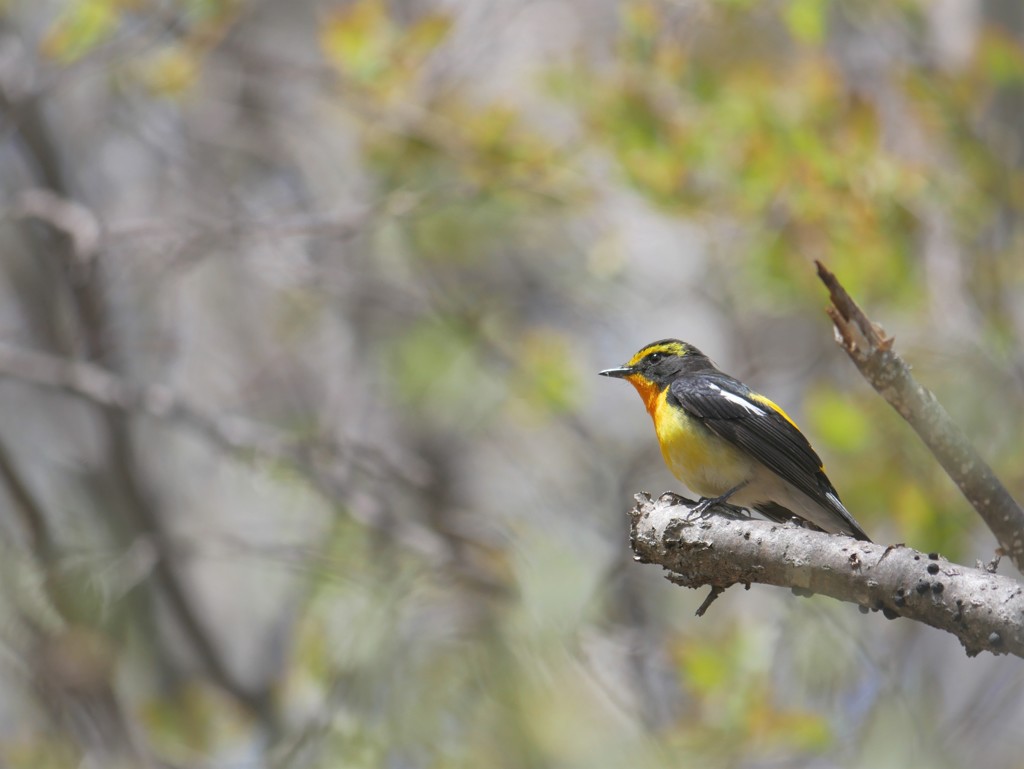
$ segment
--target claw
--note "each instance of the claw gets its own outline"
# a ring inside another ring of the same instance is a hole
[[[744,481],[721,495],[713,498],[702,497],[692,509],[691,514],[699,518],[704,518],[708,516],[711,508],[720,505],[729,507],[731,513],[735,508],[735,506],[727,504],[728,499],[738,491],[747,485],[748,481]]]
[[[659,497],[659,501],[674,505],[681,505],[690,506],[694,501],[674,492],[670,491],[666,491]]]

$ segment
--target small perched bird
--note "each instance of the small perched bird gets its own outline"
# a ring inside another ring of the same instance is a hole
[[[691,345],[673,338],[643,346],[624,366],[601,371],[601,375],[625,379],[636,388],[653,420],[663,456],[671,472],[693,491],[704,496],[699,510],[724,502],[757,511],[770,520],[782,522],[796,518],[826,532],[846,534],[860,540],[871,540],[842,504],[815,451],[790,417],[774,402],[717,369],[707,356]]]

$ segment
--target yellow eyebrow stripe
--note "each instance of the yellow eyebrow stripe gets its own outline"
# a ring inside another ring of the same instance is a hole
[[[627,365],[634,366],[642,360],[648,355],[655,352],[660,352],[668,354],[681,356],[686,354],[686,349],[684,344],[680,342],[671,342],[667,343],[653,344],[640,350],[632,357]]]

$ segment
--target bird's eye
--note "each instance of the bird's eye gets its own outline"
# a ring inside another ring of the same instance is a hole
[[[654,352],[647,356],[647,361],[652,364],[657,364],[666,357],[666,354],[662,352]]]

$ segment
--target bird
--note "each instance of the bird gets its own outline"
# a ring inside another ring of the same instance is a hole
[[[722,503],[758,512],[768,519],[780,523],[795,519],[812,528],[869,542],[868,535],[841,502],[818,455],[792,419],[775,402],[718,369],[707,356],[691,344],[675,339],[663,339],[644,346],[624,365],[600,371],[600,375],[627,380],[637,390],[653,420],[662,454],[669,470],[691,490],[703,496],[696,510],[704,515],[712,506]]]

